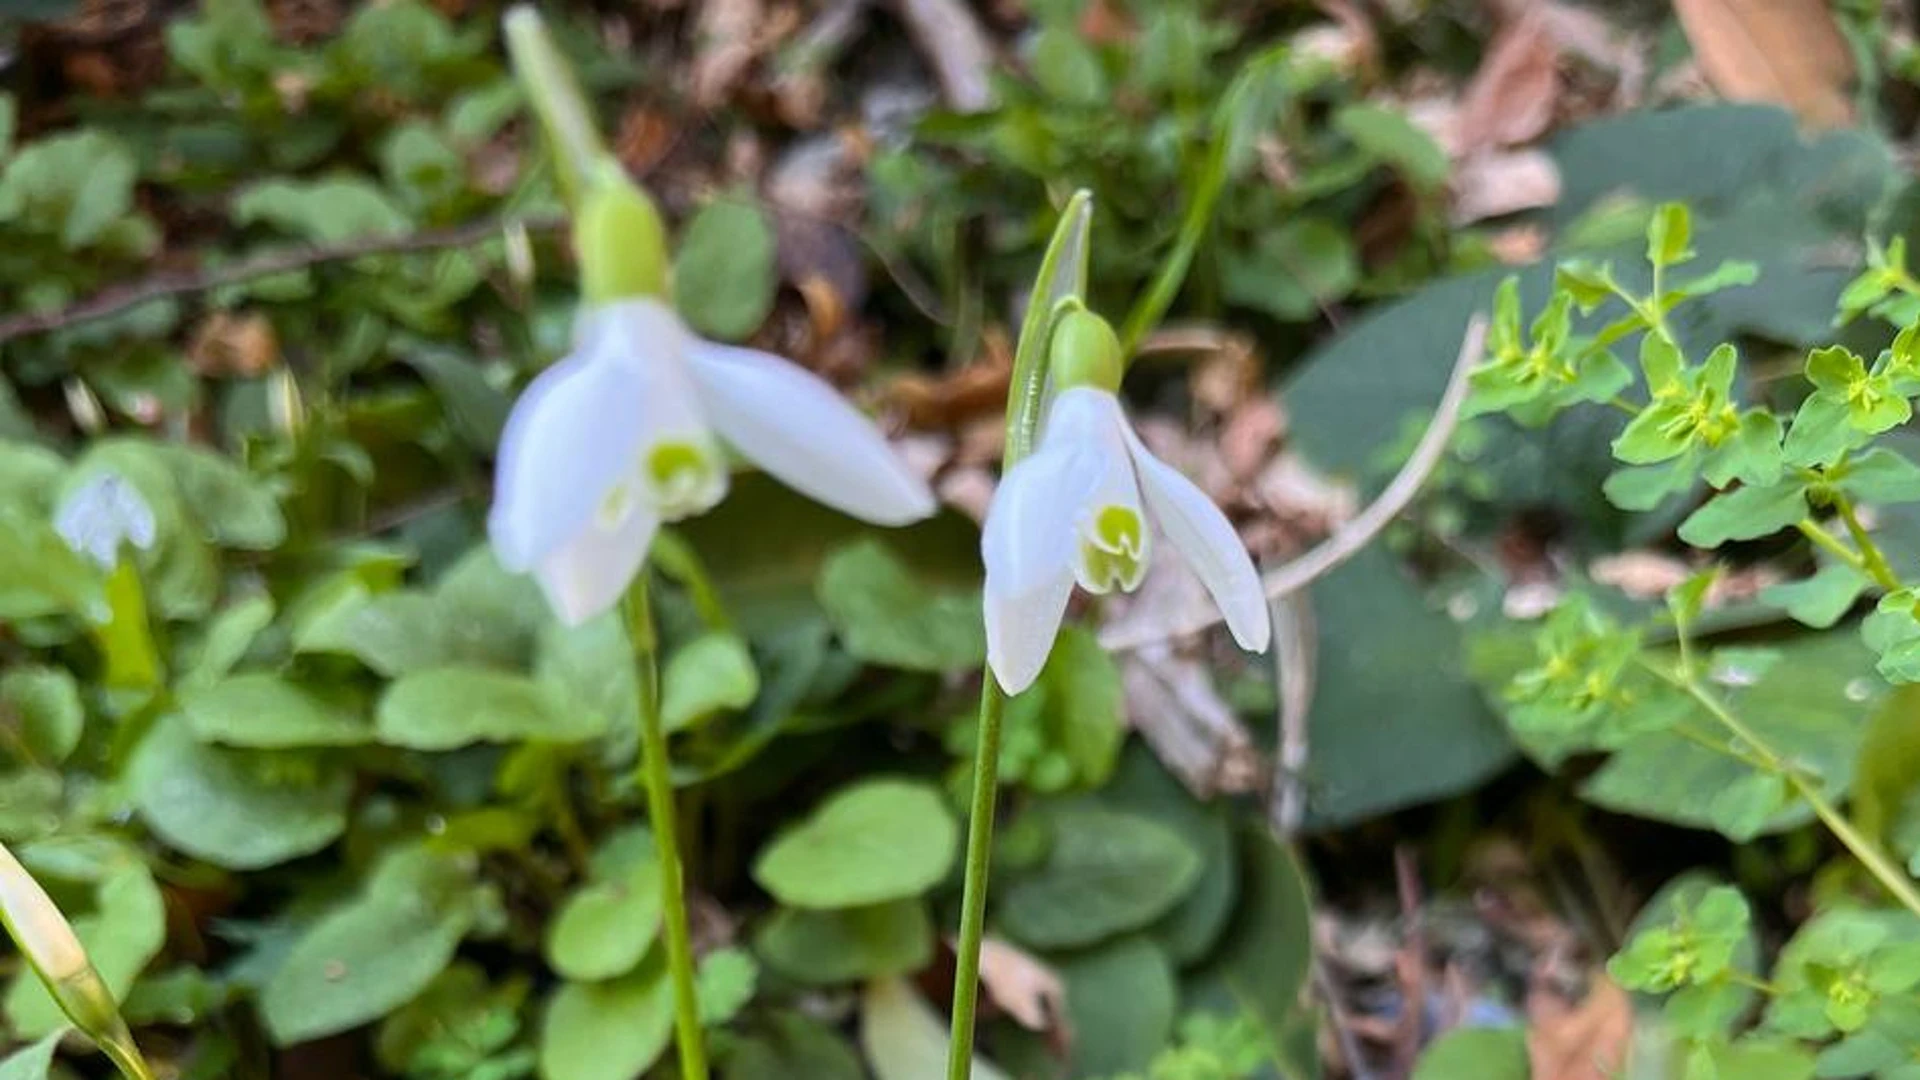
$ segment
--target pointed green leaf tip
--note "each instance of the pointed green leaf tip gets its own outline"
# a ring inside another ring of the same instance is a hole
[[[665,298],[668,292],[669,268],[665,227],[651,199],[611,159],[601,162],[573,220],[573,241],[580,268],[582,296],[591,305],[641,297]]]
[[[1050,358],[1051,372],[1059,387],[1089,386],[1110,392],[1118,391],[1124,369],[1121,346],[1115,331],[1106,320],[1082,307],[1074,307],[1062,314],[1057,323],[1051,343]]]
[[[593,122],[592,115],[571,68],[554,43],[537,8],[526,3],[512,7],[503,18],[506,42],[514,70],[554,151],[562,194],[571,205],[580,199],[597,163],[608,158],[606,147]]]

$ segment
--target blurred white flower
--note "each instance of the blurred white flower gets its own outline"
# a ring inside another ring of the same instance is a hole
[[[502,434],[489,532],[503,566],[535,575],[560,619],[574,625],[614,605],[640,567],[658,525],[701,513],[718,503],[728,490],[728,471],[715,436],[773,476],[821,503],[879,525],[905,524],[932,515],[936,504],[924,481],[904,466],[872,423],[817,376],[771,354],[705,341],[692,334],[670,308],[655,299],[634,298],[588,308],[577,320],[574,351],[536,378],[514,407]]]
[[[54,517],[55,529],[71,549],[90,558],[104,569],[110,570],[117,564],[121,544],[128,543],[140,550],[150,550],[156,539],[156,522],[151,508],[135,487],[117,473],[101,471],[71,492],[57,507]]]
[[[1270,641],[1269,615],[1260,577],[1229,520],[1193,482],[1149,452],[1133,431],[1114,392],[1092,385],[1075,385],[1060,391],[1051,404],[1034,453],[1008,471],[995,495],[984,526],[985,612],[989,664],[1005,691],[1016,693],[1034,682],[1052,649],[1074,582],[1093,593],[1135,589],[1144,576],[1157,531],[1186,560],[1220,608],[1235,639],[1247,650],[1263,653]]]

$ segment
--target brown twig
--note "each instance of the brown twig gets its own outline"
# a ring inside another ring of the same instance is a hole
[[[1375,500],[1310,551],[1263,576],[1264,591],[1271,601],[1303,588],[1338,567],[1369,544],[1411,502],[1443,458],[1461,415],[1470,387],[1469,376],[1478,365],[1484,344],[1486,319],[1478,313],[1469,321],[1454,368],[1435,412],[1412,455]],[[1131,633],[1103,633],[1101,644],[1110,651],[1133,650],[1151,643],[1194,634],[1218,624],[1224,618],[1215,607],[1196,608],[1173,625],[1122,627]]]
[[[21,314],[0,318],[0,344],[107,318],[148,302],[230,286],[263,277],[368,256],[419,253],[472,246],[488,239],[514,223],[532,230],[547,231],[562,227],[563,219],[515,217],[480,221],[458,226],[399,235],[374,236],[336,244],[289,247],[219,268],[155,274],[145,279],[109,287],[85,299],[54,311]]]
[[[1369,1066],[1354,1031],[1351,1017],[1327,969],[1327,963],[1316,953],[1311,962],[1312,986],[1325,1004],[1327,1012],[1327,1022],[1331,1030],[1347,1076],[1352,1080],[1375,1080],[1375,1075]]]
[[[1419,1052],[1425,1017],[1427,949],[1422,914],[1422,894],[1417,863],[1411,847],[1399,844],[1394,851],[1395,872],[1403,926],[1401,947],[1396,958],[1396,967],[1402,993],[1401,1013],[1395,1034],[1393,1076],[1409,1077]]]

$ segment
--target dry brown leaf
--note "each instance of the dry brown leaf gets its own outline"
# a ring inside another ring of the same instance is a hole
[[[991,47],[978,19],[963,0],[896,0],[895,6],[903,23],[934,71],[948,105],[958,113],[981,112],[991,104],[990,76],[994,63]]]
[[[1004,333],[995,328],[984,333],[980,358],[956,372],[938,376],[902,375],[885,388],[884,396],[890,405],[905,412],[910,425],[919,428],[955,427],[988,414],[996,414],[1005,407],[1008,380],[1012,367],[1012,351]]]
[[[1265,771],[1260,754],[1230,706],[1220,696],[1207,665],[1162,643],[1136,649],[1122,659],[1123,688],[1130,724],[1138,730],[1159,759],[1198,798],[1255,791]],[[1161,607],[1173,612],[1191,611],[1191,591],[1201,589],[1196,579],[1189,584],[1179,581],[1193,576],[1182,567],[1167,572],[1164,561],[1149,576],[1129,607],[1133,617],[1155,620],[1157,625],[1175,625],[1175,616],[1154,616],[1152,608]],[[1175,593],[1171,599],[1156,599],[1156,593]],[[1154,577],[1162,578],[1162,587],[1154,588]],[[1116,620],[1110,627],[1125,626]]]
[[[979,961],[979,978],[990,999],[1028,1031],[1041,1032],[1060,1029],[1065,1023],[1065,985],[1059,975],[1048,966],[1013,945],[989,936],[982,940]]]
[[[1511,151],[1491,150],[1472,155],[1457,166],[1453,180],[1452,216],[1454,223],[1462,225],[1553,205],[1561,194],[1561,179],[1558,167],[1551,155],[1537,148]]]
[[[1609,1080],[1618,1075],[1625,1062],[1633,1027],[1632,1004],[1628,995],[1603,974],[1596,976],[1584,1000],[1575,1006],[1537,982],[1526,1001],[1529,1020],[1526,1040],[1532,1080]]]
[[[1852,56],[1826,0],[1674,0],[1674,8],[1700,65],[1714,89],[1731,100],[1769,102],[1789,107],[1804,122],[1815,127],[1843,127],[1852,121],[1853,110],[1848,88],[1854,76]]]
[[[280,353],[276,332],[270,320],[261,313],[237,313],[220,311],[212,313],[196,327],[188,347],[189,362],[197,373],[208,377],[231,376],[251,377],[260,375],[278,364]]]
[[[1230,413],[1219,434],[1219,454],[1229,473],[1238,481],[1243,483],[1253,478],[1270,459],[1285,429],[1285,417],[1278,404],[1271,399],[1262,397],[1246,401]]]
[[[1551,34],[1543,6],[1529,5],[1496,33],[1485,54],[1481,66],[1464,91],[1455,134],[1463,151],[1525,144],[1547,131],[1555,112],[1560,83],[1558,71],[1559,47]]]
[[[756,60],[767,38],[757,32],[766,16],[761,0],[703,0],[699,4],[693,33],[695,52],[690,71],[691,97],[696,106],[708,110],[723,102],[750,65]]]

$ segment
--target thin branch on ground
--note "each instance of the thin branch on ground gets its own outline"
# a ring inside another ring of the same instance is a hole
[[[216,268],[161,273],[133,282],[115,285],[71,305],[48,312],[26,313],[0,318],[0,344],[104,319],[150,302],[232,286],[260,278],[368,256],[420,253],[475,246],[516,225],[535,231],[551,231],[565,225],[560,218],[515,216],[481,221],[453,227],[404,234],[375,236],[334,244],[289,247]]]

